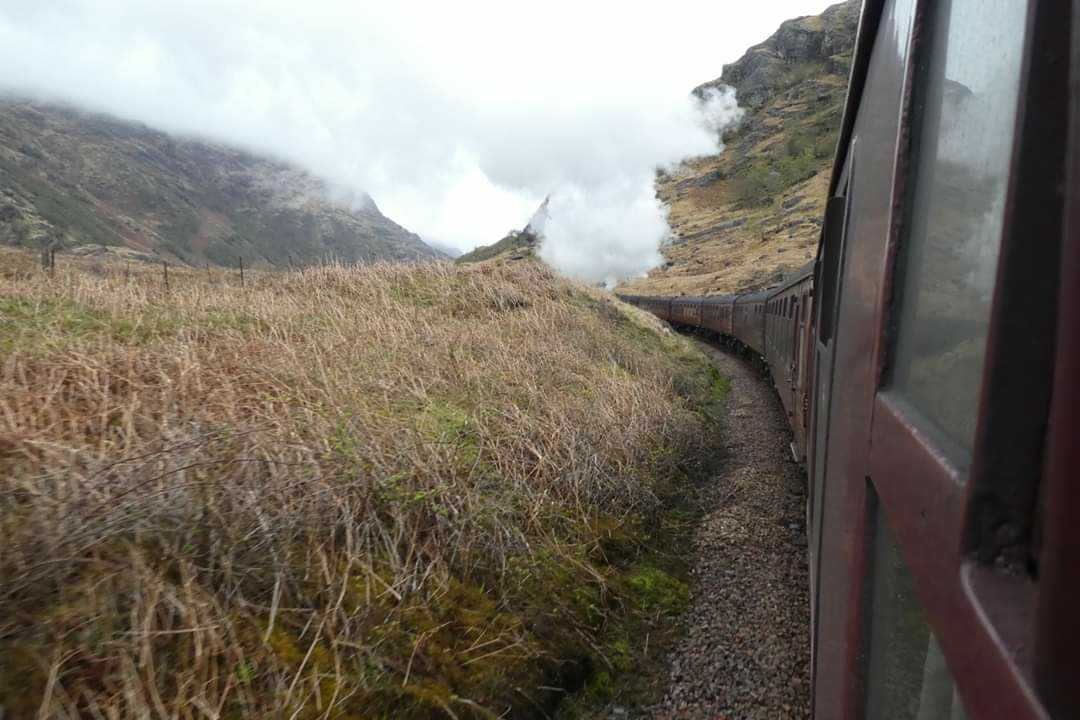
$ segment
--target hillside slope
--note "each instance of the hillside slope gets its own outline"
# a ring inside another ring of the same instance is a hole
[[[47,243],[99,253],[200,264],[235,265],[241,256],[247,264],[296,265],[317,263],[331,258],[349,263],[368,260],[434,258],[443,255],[385,216],[365,194],[348,200],[335,199],[324,182],[293,166],[216,144],[172,137],[141,125],[68,108],[0,97],[0,244],[38,248]]]
[[[657,182],[658,196],[670,206],[669,220],[676,239],[663,251],[667,263],[644,279],[627,282],[619,290],[639,294],[714,294],[764,287],[811,260],[816,246],[846,89],[860,6],[857,0],[848,0],[817,15],[787,21],[766,41],[749,49],[737,62],[724,66],[722,76],[693,90],[700,95],[709,87],[732,85],[746,113],[739,127],[725,136],[726,149],[721,154],[692,160]]]
[[[463,264],[481,262],[503,256],[516,259],[534,256],[539,238],[527,227],[523,231],[513,230],[497,242],[487,245],[479,246],[471,251],[456,258],[456,262]]]
[[[538,263],[471,266],[391,263],[253,272],[243,287],[229,274],[178,267],[166,292],[158,268],[71,259],[50,275],[38,271],[30,253],[0,248],[0,473],[8,484],[0,499],[0,669],[0,717],[191,717],[191,707],[228,718],[583,718],[582,708],[630,699],[672,638],[689,597],[685,552],[691,541],[695,492],[718,451],[727,384],[695,345],[609,295],[560,279]]]
[[[500,240],[489,245],[478,246],[471,251],[460,255],[455,261],[464,264],[486,261],[499,257],[511,259],[535,258],[536,251],[549,217],[549,196],[544,199],[522,230],[512,230]]]

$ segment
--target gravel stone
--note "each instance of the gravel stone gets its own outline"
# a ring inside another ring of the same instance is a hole
[[[731,378],[727,418],[723,429],[726,455],[714,482],[704,491],[707,513],[695,534],[692,605],[685,618],[687,635],[670,654],[667,693],[659,705],[634,712],[633,717],[670,720],[809,719],[810,661],[810,630],[807,545],[805,532],[806,482],[802,468],[790,459],[791,434],[779,398],[754,366],[728,352],[707,346],[721,373]]]

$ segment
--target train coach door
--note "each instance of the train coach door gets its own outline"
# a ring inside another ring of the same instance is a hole
[[[808,439],[810,443],[807,465],[811,470],[807,521],[810,559],[811,611],[813,626],[811,630],[812,658],[817,656],[819,613],[821,594],[819,577],[821,562],[822,525],[824,506],[827,459],[827,439],[833,374],[837,300],[842,274],[848,213],[848,182],[845,178],[838,195],[828,199],[821,246],[814,274],[814,287],[819,289],[819,301],[816,305],[816,327],[813,365],[815,377]],[[845,175],[850,178],[851,159]],[[816,661],[812,660],[812,668],[816,668]],[[854,146],[849,158],[854,156]]]
[[[796,386],[799,390],[797,398],[797,415],[803,438],[803,454],[809,441],[809,415],[808,378],[812,364],[810,349],[813,339],[808,337],[807,330],[811,322],[811,316],[812,308],[810,291],[804,289],[800,304],[798,322],[798,333],[796,342],[797,362]]]
[[[1076,242],[1063,231],[1063,195],[1068,124],[1070,25],[1069,3],[1029,1],[941,0],[919,15],[910,112],[905,114],[908,144],[899,155],[903,192],[888,240],[891,263],[885,266],[866,476],[870,503],[866,584],[864,711],[866,718],[895,717],[894,707],[915,709],[906,716],[938,720],[962,717],[1027,720],[1080,717],[1076,607],[1040,613],[1039,602],[1055,597],[1045,569],[1055,562],[1071,563],[1071,588],[1077,588],[1077,556],[1064,557],[1043,532],[1047,513],[1044,461],[1050,434],[1058,304],[1063,242]],[[1073,89],[1073,112],[1080,112],[1080,98]],[[1080,76],[1080,53],[1072,69]]]
[[[802,328],[802,321],[801,296],[797,294],[792,296],[792,307],[789,313],[790,320],[789,325],[790,332],[787,341],[789,352],[789,365],[787,369],[789,390],[791,398],[791,416],[797,428],[801,426],[799,405],[798,386],[801,360],[799,352],[799,344]]]

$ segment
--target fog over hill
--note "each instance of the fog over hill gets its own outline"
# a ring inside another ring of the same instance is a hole
[[[195,0],[183,3],[141,3],[130,0],[69,0],[59,3],[13,0],[0,5],[0,87],[130,118],[167,132],[205,137],[294,163],[356,196],[369,192],[386,215],[427,239],[465,251],[502,236],[509,227],[520,227],[543,199],[551,193],[552,225],[545,257],[565,272],[590,279],[638,274],[660,259],[656,249],[668,230],[662,205],[655,202],[651,178],[657,168],[716,151],[716,132],[687,90],[789,16],[820,11],[826,0],[784,0],[739,6],[682,0],[660,6],[557,0],[526,12],[518,5],[483,1],[444,4],[412,2],[370,4],[331,0],[296,3],[283,0]]]
[[[37,248],[52,246],[84,252],[198,264],[234,265],[239,264],[304,265],[334,260],[345,262],[436,258],[442,255],[384,215],[369,196],[336,189],[297,167],[217,144],[170,136],[138,124],[54,105],[0,98],[0,243]]]

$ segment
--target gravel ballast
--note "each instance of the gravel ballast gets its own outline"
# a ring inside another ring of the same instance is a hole
[[[716,476],[704,491],[706,513],[695,535],[692,606],[685,616],[686,635],[670,655],[668,684],[663,701],[645,711],[628,713],[620,707],[613,715],[674,719],[809,718],[810,626],[805,516],[806,484],[803,471],[790,455],[791,432],[777,395],[754,366],[730,353],[709,347],[720,372],[732,380],[724,429],[726,456]]]

